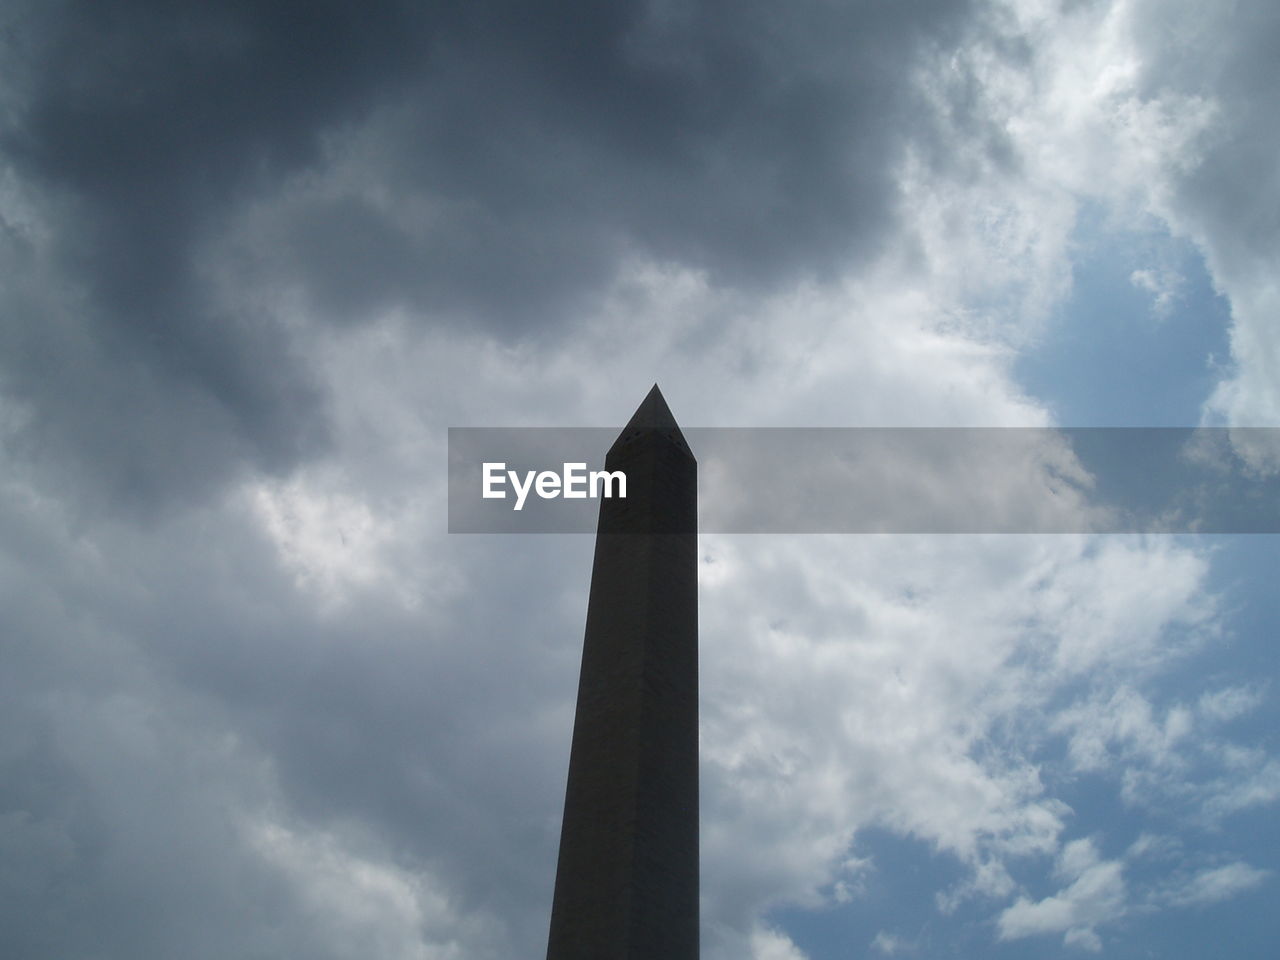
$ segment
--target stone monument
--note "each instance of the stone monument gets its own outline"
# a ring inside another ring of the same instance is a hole
[[[547,960],[696,960],[699,954],[697,464],[656,383],[606,455],[606,470],[626,473],[626,498],[601,499],[549,938]]]

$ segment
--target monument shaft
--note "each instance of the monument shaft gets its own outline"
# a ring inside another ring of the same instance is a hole
[[[699,949],[699,919],[696,463],[656,385],[608,453],[605,467],[627,473],[627,497],[601,500],[548,949],[548,960],[697,960]]]

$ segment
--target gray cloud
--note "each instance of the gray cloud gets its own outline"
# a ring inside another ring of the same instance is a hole
[[[4,504],[0,631],[4,638],[0,754],[0,951],[7,955],[204,956],[263,956],[302,951],[321,957],[352,956],[402,926],[412,945],[456,937],[465,923],[472,948],[488,942],[486,956],[513,956],[545,934],[571,714],[554,706],[571,701],[591,544],[587,538],[549,541],[532,567],[530,550],[498,557],[481,541],[436,541],[440,568],[484,580],[486,593],[508,598],[477,611],[464,599],[415,615],[375,588],[334,612],[318,612],[311,593],[295,589],[246,513],[196,510],[147,532],[95,528],[92,549],[79,552],[56,507]],[[397,890],[362,879],[361,862],[446,888],[449,908],[425,919],[398,908]],[[317,885],[330,868],[351,914],[316,912]],[[571,581],[575,595],[557,600]]]
[[[240,203],[319,161],[317,136],[329,125],[368,107],[378,92],[416,61],[423,31],[397,6],[369,12],[339,5],[71,4],[33,6],[11,14],[6,51],[13,100],[0,144],[44,222],[38,238],[9,222],[6,268],[31,280],[6,307],[5,384],[8,393],[34,406],[40,445],[67,453],[117,500],[137,505],[204,490],[244,461],[269,470],[286,469],[324,441],[318,389],[271,316],[225,303],[209,283],[210,241]]]
[[[902,238],[896,166],[909,142],[938,175],[951,171],[957,138],[1012,165],[975,73],[946,78],[943,127],[920,97],[915,70],[986,25],[966,3],[558,5],[555,17],[527,4],[151,3],[10,4],[5,11],[0,253],[0,952],[6,955],[511,957],[535,953],[544,941],[591,544],[526,536],[519,542],[442,537],[443,425],[496,416],[597,424],[629,411],[622,385],[668,355],[705,411],[743,400],[747,418],[806,421],[1014,419],[1027,410],[991,354],[927,325],[932,295],[822,297],[822,285]],[[1202,573],[1188,555],[1133,549],[1109,567],[1068,545],[1046,560],[1027,546],[857,551],[780,543],[708,556],[707,677],[709,954],[740,956],[761,910],[831,877],[865,817],[930,838],[969,864],[1022,847],[1049,850],[1062,828],[1059,803],[1017,765],[984,767],[970,743],[1045,703],[1037,671],[1007,668],[1014,638],[1043,620],[1044,658],[1073,680],[1138,648],[1142,661],[1192,602]],[[635,304],[600,297],[632,260],[673,269],[636,282]],[[911,695],[935,708],[909,741],[898,718]],[[1037,600],[1014,590],[1035,569],[1060,586]],[[759,302],[737,341],[713,331]],[[635,357],[610,358],[631,329]],[[832,355],[877,351],[864,367]],[[790,407],[759,384],[793,388]]]
[[[1237,4],[1230,12],[1189,6],[1183,11],[1187,32],[1177,31],[1158,42],[1158,36],[1140,37],[1147,62],[1142,77],[1146,95],[1157,96],[1171,90],[1208,99],[1215,110],[1211,126],[1197,143],[1198,155],[1175,179],[1178,212],[1191,220],[1228,273],[1233,260],[1252,261],[1260,255],[1274,254],[1280,234],[1280,196],[1275,189],[1275,154],[1280,142],[1270,98],[1280,80],[1280,66],[1270,54],[1280,40],[1280,21],[1266,0]]]
[[[638,257],[704,269],[717,281],[758,292],[805,277],[826,277],[878,248],[895,215],[892,173],[912,111],[911,65],[921,49],[955,41],[965,8],[953,3],[858,7],[741,5],[587,4],[535,16],[523,4],[407,5],[157,3],[32,5],[11,15],[7,50],[10,109],[0,143],[41,226],[35,232],[10,218],[5,267],[28,279],[7,306],[4,389],[30,407],[44,453],[76,462],[114,500],[143,504],[210,489],[242,464],[285,472],[323,449],[329,436],[321,389],[281,320],[278,291],[295,290],[312,316],[349,323],[396,305],[434,322],[453,317],[517,339],[578,327],[623,260]]]
[[[1184,111],[1200,111],[1205,117],[1204,127],[1179,162],[1169,165],[1167,192],[1161,212],[1175,230],[1194,239],[1203,251],[1217,290],[1232,302],[1231,364],[1205,408],[1208,417],[1239,426],[1268,425],[1280,417],[1274,386],[1280,344],[1273,319],[1279,304],[1273,280],[1275,263],[1280,257],[1280,202],[1274,158],[1280,150],[1280,130],[1274,121],[1274,91],[1280,82],[1280,69],[1272,52],[1280,40],[1280,22],[1271,3],[1252,0],[1226,8],[1186,3],[1175,8],[1152,4],[1156,16],[1169,17],[1169,29],[1145,32],[1134,37],[1144,65],[1139,75],[1143,94],[1155,102],[1180,102]]]

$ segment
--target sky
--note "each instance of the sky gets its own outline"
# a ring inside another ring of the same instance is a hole
[[[503,960],[544,955],[591,558],[590,536],[447,534],[447,427],[621,426],[656,380],[682,425],[709,427],[1280,426],[1279,11],[1267,0],[1064,0],[520,3],[84,2],[0,1],[0,954],[12,958]],[[709,960],[1275,956],[1280,862],[1276,539],[1265,535],[704,535],[700,538],[702,955]],[[1222,454],[1274,474],[1276,451],[1244,445]]]

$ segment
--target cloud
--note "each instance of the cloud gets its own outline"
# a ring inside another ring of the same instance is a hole
[[[467,950],[485,939],[485,930],[460,924],[445,894],[431,886],[424,872],[398,868],[385,856],[371,860],[351,851],[329,833],[301,835],[273,822],[262,821],[246,825],[250,843],[262,859],[285,875],[298,892],[308,918],[324,931],[335,955],[344,956],[371,949],[380,956],[402,960],[454,960],[469,955]]]
[[[196,765],[191,783],[222,782],[239,825],[216,848],[192,853],[216,879],[225,855],[283,891],[275,913],[303,926],[330,894],[307,886],[305,876],[371,871],[336,944],[385,911],[401,932],[419,915],[436,918],[422,937],[423,950],[462,944],[469,956],[511,956],[544,938],[591,543],[586,538],[499,540],[443,537],[443,425],[451,415],[495,422],[526,396],[532,422],[557,421],[576,401],[576,370],[600,371],[584,388],[603,398],[650,358],[611,354],[609,324],[625,329],[644,310],[656,318],[646,350],[664,351],[681,306],[714,311],[716,299],[683,275],[659,274],[616,303],[600,334],[544,367],[520,351],[392,322],[366,329],[334,328],[312,339],[309,361],[329,385],[335,453],[286,482],[256,477],[217,502],[149,526],[69,518],[59,500],[16,484],[8,489],[14,555],[45,558],[11,582],[31,620],[20,631],[34,658],[17,670],[33,696],[78,674],[87,703],[107,702],[121,686],[171,732],[172,746],[151,756],[160,771],[191,769],[182,742],[233,735],[238,759],[222,769]],[[1205,620],[1204,560],[1168,541],[999,538],[923,538],[707,538],[704,545],[704,870],[709,956],[743,955],[754,936],[766,950],[786,947],[755,931],[760,913],[776,902],[821,903],[842,887],[857,889],[868,868],[849,856],[860,827],[875,825],[915,836],[962,863],[973,876],[953,897],[1006,898],[1016,892],[1006,865],[1054,853],[1070,813],[1036,769],[1034,717],[1059,689],[1099,669],[1140,670],[1170,628],[1196,632]],[[875,375],[862,389],[908,392],[911,343],[928,344],[955,408],[1019,418],[1025,409],[1016,393],[1000,393],[992,355],[905,331],[899,370],[856,350]],[[751,381],[684,379],[689,408],[713,410],[732,391],[748,418],[765,405]],[[149,845],[168,821],[126,821],[122,805],[97,814],[104,835]],[[67,607],[117,640],[100,665],[80,659],[85,634],[51,617]],[[105,780],[127,797],[132,779],[113,740],[98,742]],[[59,834],[35,833],[23,849],[54,863]],[[482,371],[485,388],[459,392],[446,375],[452,370]],[[64,637],[65,665],[37,643],[45,633]],[[138,869],[143,890],[163,882],[164,870],[154,863]],[[95,750],[61,760],[72,779]],[[799,317],[822,330],[828,315],[816,308]],[[917,415],[929,417],[942,401],[922,395]],[[38,727],[25,705],[11,728]],[[178,723],[188,702],[206,711]],[[66,935],[92,927],[83,913]],[[85,731],[107,729],[89,715]]]
[[[1162,891],[1160,899],[1163,903],[1173,907],[1204,906],[1226,900],[1259,886],[1272,876],[1270,871],[1258,869],[1242,862],[1235,862],[1226,865],[1200,870],[1180,884]]]
[[[1268,200],[1246,210],[1230,190],[1272,154],[1229,135],[1263,109],[1269,69],[1258,56],[1189,77],[1142,35],[1143,5],[915,4],[879,7],[623,4],[551,18],[514,4],[433,7],[142,3],[8,5],[4,52],[0,328],[0,768],[0,944],[11,954],[354,956],[511,958],[544,944],[590,557],[588,538],[457,538],[443,534],[443,429],[451,424],[620,424],[657,374],[682,423],[724,425],[1048,425],[1051,415],[1016,383],[1013,365],[1069,288],[1077,204],[1100,197],[1126,223],[1157,215],[1202,244],[1235,313],[1238,370],[1215,403],[1238,421],[1266,408],[1265,331]],[[706,538],[702,541],[705,955],[802,957],[788,933],[762,920],[772,906],[858,899],[882,869],[858,850],[859,831],[872,826],[917,839],[964,871],[937,901],[953,913],[970,901],[1009,939],[1053,932],[1087,948],[1150,890],[1074,830],[1058,745],[1080,771],[1139,773],[1110,786],[1150,805],[1182,801],[1210,826],[1280,797],[1274,757],[1221,726],[1266,702],[1262,690],[1215,680],[1178,698],[1160,686],[1164,670],[1225,642],[1207,585],[1211,556],[1184,542],[1145,538]],[[1256,888],[1260,871],[1221,853],[1150,901],[1177,910]],[[1266,44],[1206,12],[1199,24],[1244,54]],[[1033,899],[1014,878],[1056,861],[1058,892]]]
[[[1036,901],[1023,896],[1000,913],[996,923],[1001,941],[1061,933],[1065,942],[1097,953],[1103,946],[1098,929],[1148,911],[1204,907],[1236,897],[1265,883],[1272,874],[1240,861],[1188,871],[1179,868],[1172,877],[1131,883],[1125,874],[1130,865],[1151,857],[1180,861],[1186,857],[1176,841],[1147,835],[1131,846],[1122,859],[1108,860],[1101,858],[1095,841],[1087,837],[1063,845],[1054,869],[1055,878],[1064,885],[1057,893]]]
[[[1093,841],[1085,839],[1071,842],[1063,848],[1056,870],[1057,875],[1068,884],[1057,894],[1035,902],[1022,898],[1001,913],[997,922],[1000,940],[1012,940],[1034,935],[1063,933],[1064,944],[1098,952],[1102,945],[1096,927],[1120,919],[1126,912],[1126,886],[1121,862],[1101,860]]]
[[[1197,711],[1208,720],[1216,722],[1229,722],[1258,708],[1263,702],[1265,695],[1261,684],[1235,686],[1207,691],[1202,694],[1197,704]]]
[[[878,931],[871,943],[871,949],[886,956],[892,956],[915,952],[915,946],[896,935],[883,931]]]
[[[1171,271],[1156,271],[1149,269],[1142,269],[1131,272],[1130,281],[1132,285],[1149,293],[1153,299],[1152,311],[1159,318],[1168,317],[1180,295],[1180,289],[1185,280],[1178,274]]]
[[[1196,97],[1214,106],[1214,118],[1193,163],[1176,172],[1170,183],[1169,220],[1204,248],[1216,287],[1231,300],[1232,312],[1231,350],[1234,366],[1207,405],[1207,414],[1237,425],[1273,426],[1280,412],[1273,385],[1278,346],[1269,317],[1275,314],[1277,291],[1272,272],[1263,266],[1277,257],[1277,218],[1280,214],[1272,166],[1265,161],[1279,144],[1266,102],[1278,79],[1274,59],[1259,54],[1275,42],[1279,27],[1266,3],[1244,3],[1226,17],[1225,11],[1184,4],[1161,10],[1181,25],[1158,40],[1149,33],[1136,38],[1144,61],[1143,86]]]
[[[1068,753],[1076,770],[1096,770],[1114,761],[1147,763],[1155,767],[1178,766],[1180,758],[1176,755],[1179,742],[1185,739],[1192,729],[1192,715],[1186,708],[1172,707],[1161,720],[1153,716],[1151,704],[1131,689],[1123,688],[1114,692],[1106,703],[1082,704],[1059,715],[1056,721],[1060,729],[1072,730]],[[1108,750],[1114,746],[1115,755]]]
[[[1251,808],[1273,804],[1280,798],[1280,762],[1261,749],[1230,744],[1221,748],[1221,762],[1224,772],[1204,786],[1203,817],[1209,825],[1217,825],[1226,817]]]
[[[405,605],[396,589],[350,581],[340,602],[317,606],[310,584],[299,585],[247,503],[239,499],[171,522],[162,533],[97,527],[90,543],[67,530],[57,505],[33,497],[24,505],[5,499],[5,637],[4,842],[7,951],[75,952],[88,942],[109,955],[166,955],[190,937],[207,956],[299,949],[320,957],[348,956],[376,930],[392,956],[504,956],[545,934],[546,903],[533,890],[551,890],[556,822],[571,714],[573,655],[548,650],[547,639],[571,638],[586,581],[569,602],[550,604],[561,582],[527,595],[533,606],[489,604],[492,622],[454,621],[433,597],[428,613]],[[504,576],[482,549],[472,562],[449,561],[451,574],[465,569],[514,599],[516,581],[531,589],[520,560]],[[570,550],[544,567],[589,572],[589,556]]]
[[[1216,290],[1231,303],[1231,366],[1204,408],[1208,420],[1242,426],[1274,426],[1280,411],[1273,385],[1278,347],[1270,317],[1275,313],[1277,290],[1269,264],[1276,260],[1278,203],[1271,158],[1278,144],[1268,105],[1277,80],[1274,58],[1262,55],[1280,29],[1267,3],[1257,0],[1230,8],[1124,0],[1110,4],[1079,5],[1060,12],[1036,3],[1002,3],[1012,34],[1031,42],[1031,69],[1002,62],[990,85],[1004,92],[1004,104],[1012,104],[1011,133],[1017,152],[1046,176],[1080,196],[1104,199],[1113,222],[1142,230],[1156,225],[1193,241],[1204,254]],[[1177,288],[1158,264],[1135,273],[1135,282],[1155,294],[1157,314]]]
[[[317,160],[319,130],[367,105],[374,90],[416,51],[394,8],[355,19],[337,9],[308,11],[303,32],[282,7],[271,13],[246,4],[158,6],[144,2],[117,5],[109,13],[91,4],[18,5],[11,10],[6,50],[9,99],[1,138],[9,181],[27,213],[5,236],[6,273],[24,278],[6,298],[5,391],[31,406],[38,452],[74,460],[96,474],[109,499],[140,509],[175,496],[205,495],[244,463],[267,470],[286,470],[323,446],[324,426],[315,383],[294,356],[287,334],[267,312],[222,299],[208,277],[217,263],[214,239],[227,216],[246,196]]]
[[[1277,293],[1270,264],[1276,260],[1278,201],[1270,158],[1278,145],[1268,106],[1277,80],[1274,59],[1262,54],[1280,28],[1263,0],[1227,8],[1130,0],[1056,8],[1042,3],[1008,1],[989,6],[986,27],[929,78],[947,112],[955,114],[960,103],[978,158],[1007,156],[1025,194],[1035,190],[1070,220],[1074,204],[1088,199],[1103,203],[1110,228],[1147,233],[1160,229],[1190,240],[1203,252],[1215,289],[1231,303],[1231,364],[1204,409],[1206,420],[1241,426],[1269,426],[1280,416],[1273,375],[1280,357],[1272,323]],[[1061,261],[1061,231],[1014,218],[987,221],[1040,255],[1042,266]],[[1179,280],[1159,261],[1134,272],[1133,283],[1152,291],[1157,315],[1173,306]],[[1015,271],[1015,275],[1053,277],[1053,271]],[[1271,451],[1259,463],[1275,464]]]
[[[979,538],[769,538],[767,544],[703,537],[704,803],[709,827],[703,839],[707,873],[724,877],[706,909],[728,925],[770,902],[823,903],[826,889],[841,878],[841,856],[863,827],[878,826],[919,839],[965,866],[966,878],[939,900],[948,912],[969,899],[1000,901],[1016,892],[1010,867],[1057,851],[1072,811],[1045,781],[1033,758],[1051,735],[1058,702],[1085,676],[1105,686],[1107,663],[1124,673],[1145,663],[1147,646],[1180,621],[1199,621],[1197,574],[1155,606],[1131,585],[1151,580],[1119,572],[1122,560],[1134,569],[1192,557],[1107,540],[1105,550],[1121,551],[1103,560],[1084,538]],[[1113,636],[1102,663],[1063,650],[1092,650],[1095,635]],[[1143,631],[1116,628],[1138,610],[1154,618]],[[1079,614],[1099,618],[1088,631],[1072,628]],[[756,839],[748,850],[733,841],[745,834]],[[1071,602],[1059,605],[1059,591],[1070,589]],[[1093,583],[1092,576],[1106,576],[1106,588]],[[729,611],[750,610],[747,621]]]
[[[15,7],[7,46],[6,183],[21,213],[6,217],[5,273],[22,278],[6,299],[5,391],[31,418],[19,437],[35,452],[99,477],[90,491],[138,510],[179,497],[207,496],[248,468],[281,475],[321,453],[330,439],[322,386],[304,360],[288,307],[337,323],[362,323],[397,308],[433,324],[475,323],[514,340],[572,331],[631,261],[681,265],[753,295],[809,277],[830,279],[873,254],[894,223],[895,168],[909,125],[914,87],[901,79],[922,50],[957,34],[965,6],[923,3],[870,18],[822,4],[800,5],[780,20],[768,5],[737,6],[729,17],[711,3],[679,13],[637,2],[569,16],[529,18],[520,5],[412,10],[396,3],[372,4],[358,17],[339,7],[264,9],[244,3],[97,6],[69,3]]]
[[[1174,703],[1160,715],[1146,697],[1123,682],[1106,695],[1078,701],[1055,715],[1052,729],[1067,737],[1067,756],[1072,768],[1078,772],[1107,774],[1122,783],[1121,797],[1130,805],[1178,813],[1199,824],[1219,828],[1226,817],[1273,801],[1280,796],[1280,766],[1264,750],[1235,743],[1218,733],[1214,728],[1261,705],[1261,695],[1257,687],[1231,687],[1203,693],[1195,707]]]
[[[751,934],[750,943],[750,957],[754,960],[805,960],[806,956],[786,935],[776,930],[758,926]]]

